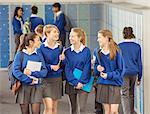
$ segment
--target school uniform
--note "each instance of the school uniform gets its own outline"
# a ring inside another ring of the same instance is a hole
[[[20,37],[22,34],[23,26],[24,22],[23,18],[18,18],[16,15],[13,19],[12,23],[13,27],[14,35],[16,47],[15,50],[15,54],[17,51],[18,47],[20,43]]]
[[[60,11],[54,14],[54,23],[52,24],[56,25],[59,30],[60,34],[59,35],[60,41],[61,41],[63,46],[65,46],[66,39],[66,35],[65,26],[66,25],[65,16],[63,12],[61,11]]]
[[[48,70],[48,74],[47,75],[44,79],[43,82],[44,87],[43,90],[43,96],[44,98],[49,97],[53,99],[60,99],[62,95],[62,77],[61,75],[62,71],[61,67],[58,71],[55,71],[51,69],[51,65],[57,65],[59,62],[59,56],[61,53],[61,48],[60,50],[59,45],[57,42],[53,48],[49,48],[48,45],[47,40],[41,45],[40,49],[42,53],[45,60],[45,63]]]
[[[141,80],[142,76],[142,67],[141,52],[141,48],[139,44],[135,43],[135,41],[131,39],[127,39],[125,40],[121,43],[119,44],[120,50],[121,48],[122,54],[125,62],[125,66],[126,70],[125,68],[124,80],[124,84],[122,88],[122,100],[124,113],[130,114],[134,113],[134,88],[137,77],[139,81]]]
[[[35,28],[39,25],[44,25],[43,19],[39,17],[35,14],[32,14],[30,17],[31,27],[31,31],[34,32]]]
[[[123,84],[123,75],[124,67],[122,55],[118,51],[114,60],[110,60],[110,56],[109,52],[105,53],[102,48],[100,56],[100,59],[99,56],[97,56],[96,57],[94,68],[94,73],[97,77],[98,75],[97,84],[97,92],[96,101],[100,103],[113,104],[120,104],[121,102],[121,97],[120,93],[121,87]],[[97,67],[99,64],[104,67],[105,70],[103,72],[107,74],[107,78],[105,79],[100,76],[100,72],[97,69]],[[98,49],[97,52],[95,53],[98,53]]]
[[[75,89],[75,88],[79,82],[83,84],[84,84],[88,83],[91,76],[91,56],[89,48],[85,47],[82,43],[79,50],[80,51],[75,51],[73,45],[65,51],[65,72],[66,80],[65,93],[68,94],[71,102],[72,112],[72,114],[76,114],[77,112],[77,108],[78,104],[77,99],[77,94],[79,94],[79,96],[83,93],[87,93],[81,90]],[[80,79],[81,80],[78,80],[74,77],[73,72],[73,71],[75,68],[80,69],[82,71],[82,75]],[[84,101],[86,104],[86,99]],[[81,101],[84,99],[79,100]],[[84,98],[87,96],[83,97]]]
[[[27,63],[29,60],[32,61],[41,62],[42,64],[41,69],[42,70],[38,71],[31,72],[31,76],[38,78],[39,80],[44,77],[46,77],[47,72],[47,68],[46,68],[44,60],[42,54],[37,50],[36,50],[32,53],[30,54],[26,51],[28,50],[23,49],[22,53],[20,50],[16,55],[14,60],[13,69],[13,73],[16,78],[20,81],[21,81],[21,86],[18,91],[16,95],[16,103],[22,104],[39,103],[42,101],[42,90],[40,82],[39,84],[31,85],[32,81],[32,79],[28,77],[28,76],[23,73],[23,72],[27,65]],[[23,56],[23,60],[21,64],[21,62],[20,59],[22,55]],[[22,64],[22,66],[20,65]]]

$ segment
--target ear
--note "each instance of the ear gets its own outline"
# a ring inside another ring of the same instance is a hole
[[[34,42],[31,40],[29,41],[29,45],[33,45]]]

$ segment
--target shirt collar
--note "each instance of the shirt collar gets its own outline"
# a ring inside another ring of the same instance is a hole
[[[35,14],[31,14],[30,18],[31,17],[39,17]]]
[[[135,39],[124,39],[124,42],[135,42]]]
[[[102,49],[101,50],[101,51],[103,54],[108,55],[110,53],[109,50],[107,52]]]
[[[77,53],[82,52],[85,47],[81,42],[81,44],[79,50],[79,51],[74,50],[74,45],[69,46],[71,47],[71,51],[75,51]]]
[[[58,11],[56,14],[56,16],[59,16],[62,12],[63,11]]]
[[[15,16],[16,19],[20,21],[22,21],[22,18],[17,18],[19,17]]]
[[[30,53],[25,49],[22,50],[22,52],[27,53],[25,54],[31,55],[35,53],[36,55],[37,53],[37,48],[31,53]]]
[[[43,43],[44,45],[44,47],[49,47],[47,40]],[[57,48],[60,44],[56,42],[56,43],[53,48],[50,49],[54,49]]]

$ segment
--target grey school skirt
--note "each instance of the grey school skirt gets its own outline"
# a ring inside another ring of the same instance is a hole
[[[120,104],[121,102],[121,87],[109,85],[104,85],[98,84],[97,87],[97,92],[96,101],[100,103],[109,104]]]
[[[42,86],[43,90],[43,98],[50,97],[48,98],[57,99],[61,99],[62,95],[62,78],[61,77],[59,78],[47,78],[43,79],[43,88]]]
[[[80,89],[76,89],[71,85],[67,82],[66,81],[65,88],[65,93],[69,95],[74,94],[78,94],[86,92]]]
[[[35,85],[37,86],[33,85],[32,86],[30,85],[21,85],[21,86],[18,91],[15,97],[16,97],[16,103],[22,104],[26,104],[41,103],[42,101],[42,87],[39,85]]]

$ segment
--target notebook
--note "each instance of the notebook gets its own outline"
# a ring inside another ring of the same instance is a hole
[[[27,64],[26,68],[31,70],[32,72],[36,71],[40,71],[41,70],[42,62],[30,61],[30,59],[27,63]]]

